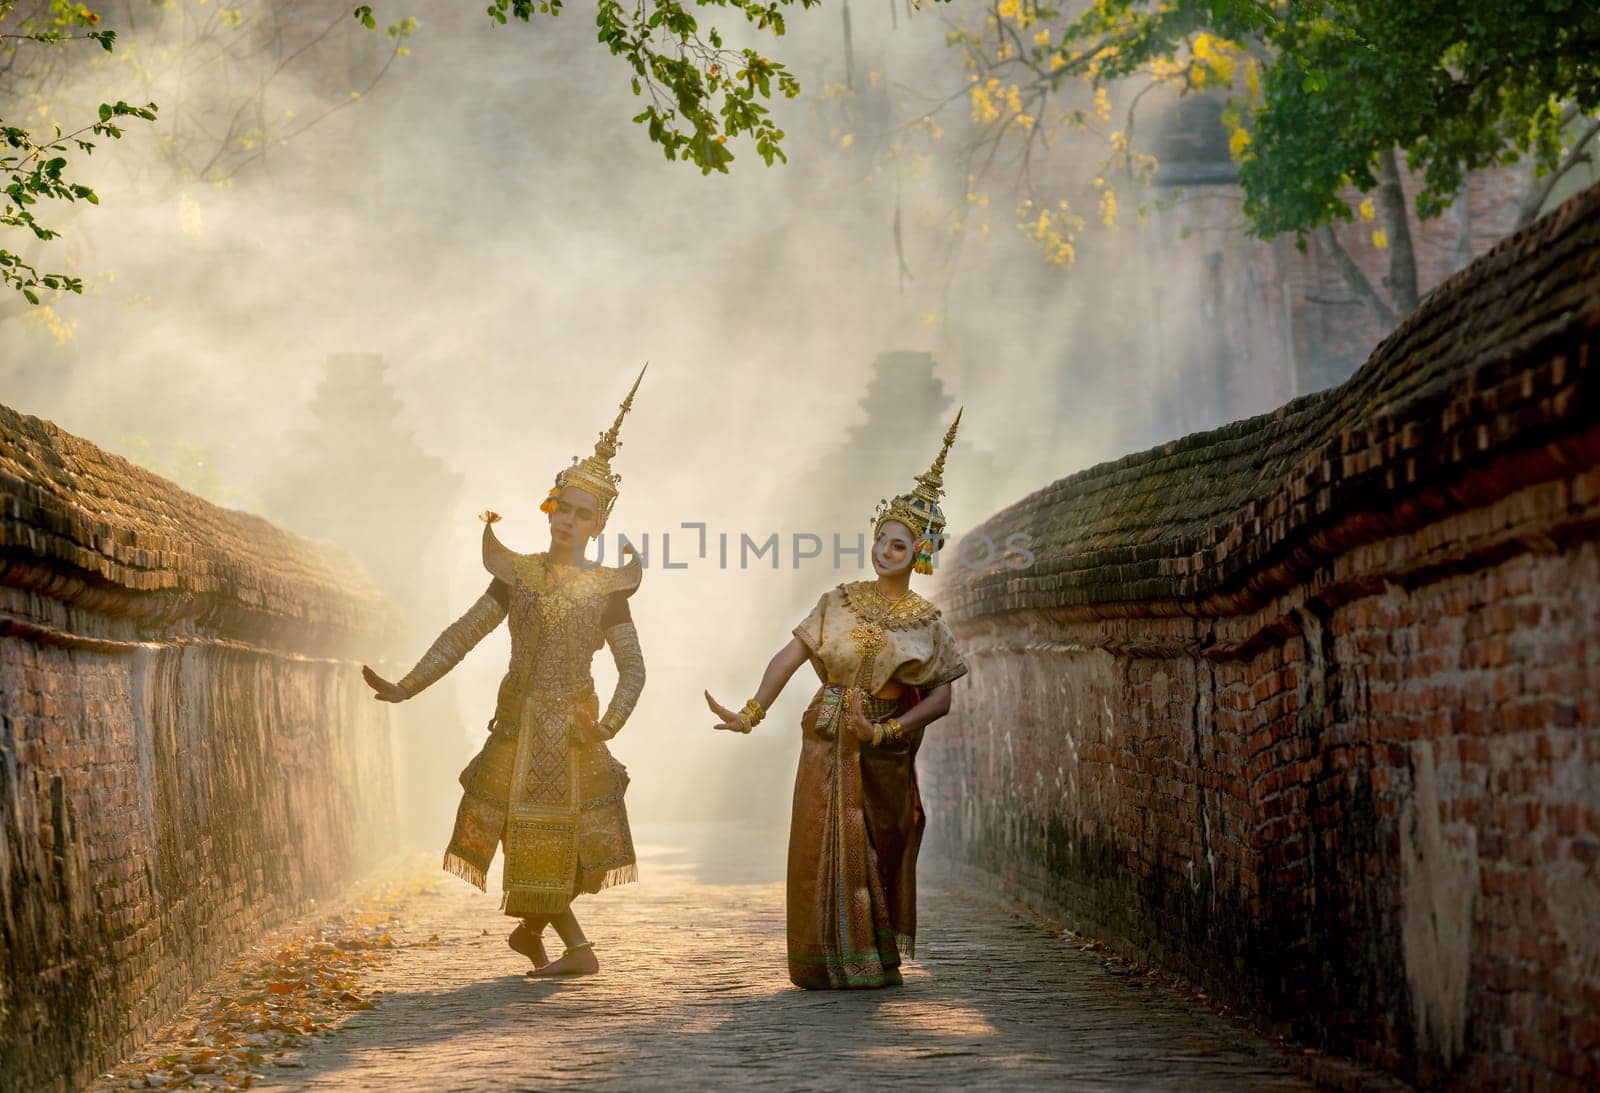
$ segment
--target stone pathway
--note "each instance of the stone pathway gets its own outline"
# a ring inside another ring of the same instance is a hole
[[[601,977],[552,983],[525,978],[526,962],[503,943],[511,921],[498,914],[495,899],[445,875],[410,901],[405,930],[419,940],[438,934],[438,946],[403,949],[366,981],[380,1002],[270,1070],[256,1089],[551,1089],[750,1088],[763,1082],[782,1090],[903,1087],[1215,1089],[1308,1089],[1288,1054],[1166,988],[1123,974],[988,893],[970,892],[930,871],[922,880],[919,960],[908,966],[904,988],[870,992],[818,993],[795,990],[785,978],[781,841],[751,838],[733,827],[641,831],[641,882],[585,898],[577,908],[603,962]]]

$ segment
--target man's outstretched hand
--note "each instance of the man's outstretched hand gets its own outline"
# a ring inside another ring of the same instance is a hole
[[[575,715],[581,734],[587,743],[592,744],[604,743],[612,739],[612,733],[605,725],[589,714],[586,710],[577,709]]]
[[[369,666],[363,665],[362,674],[363,679],[375,692],[374,696],[376,700],[394,703],[400,703],[410,696],[398,685],[390,682],[380,676]]]

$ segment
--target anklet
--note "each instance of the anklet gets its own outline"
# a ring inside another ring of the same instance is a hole
[[[587,941],[578,945],[565,948],[564,955],[569,955],[580,951],[592,949],[593,945],[592,941]]]

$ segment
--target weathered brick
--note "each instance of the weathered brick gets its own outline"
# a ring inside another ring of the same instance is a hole
[[[1600,1069],[1600,1047],[1573,1029],[1600,1010],[1595,863],[1600,845],[1600,593],[1600,381],[1600,189],[1590,190],[1487,255],[1427,299],[1350,382],[1265,414],[1063,478],[982,523],[986,536],[1030,535],[1038,561],[1032,571],[946,572],[940,598],[960,640],[981,627],[989,651],[957,689],[952,715],[929,735],[921,764],[933,847],[1032,887],[1062,905],[1076,928],[1200,980],[1210,991],[1329,1050],[1349,1052],[1429,1087],[1575,1088]],[[1056,723],[1012,719],[1042,681],[1077,705],[1112,709],[1118,734],[1060,759],[1075,790],[1069,797],[968,759],[1003,724],[1019,747],[1049,747]],[[1147,691],[1156,674],[1200,683],[1163,707]],[[1128,658],[1127,643],[1192,652]],[[1159,754],[1158,782],[1133,776]]]
[[[0,1087],[73,1088],[139,1043],[228,958],[310,899],[329,895],[384,846],[393,811],[385,720],[376,703],[349,700],[361,686],[353,644],[385,628],[385,605],[354,564],[331,548],[295,538],[259,519],[218,508],[49,424],[0,407],[0,802],[0,984]]]

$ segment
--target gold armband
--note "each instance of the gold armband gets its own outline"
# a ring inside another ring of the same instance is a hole
[[[631,622],[615,624],[605,632],[605,639],[610,647],[618,673],[617,684],[605,713],[599,720],[615,736],[627,722],[641,695],[646,679],[645,665],[636,629]]]
[[[738,719],[744,727],[743,731],[748,733],[762,721],[766,715],[766,709],[754,698],[750,698],[738,714]]]
[[[414,696],[449,672],[474,646],[495,629],[506,616],[506,610],[492,595],[485,593],[466,613],[444,630],[412,670],[397,684],[409,696]]]

